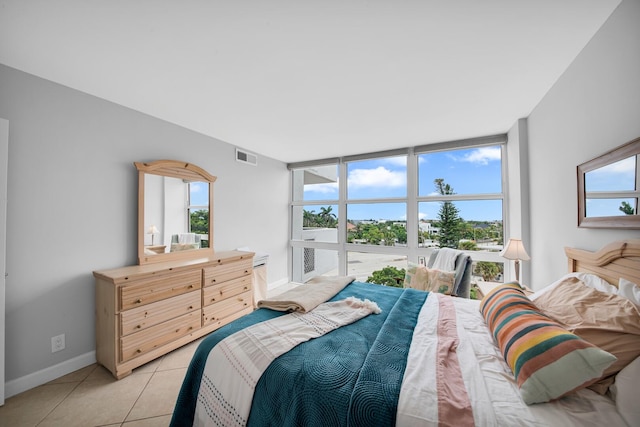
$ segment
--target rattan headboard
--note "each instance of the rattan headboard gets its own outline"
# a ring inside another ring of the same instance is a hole
[[[636,284],[640,284],[640,239],[630,239],[610,243],[598,250],[593,252],[575,248],[565,247],[565,252],[568,258],[568,264],[569,272],[586,272],[595,274],[606,280],[617,287],[620,276]]]

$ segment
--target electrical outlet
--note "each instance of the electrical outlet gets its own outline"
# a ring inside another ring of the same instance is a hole
[[[54,353],[62,350],[65,349],[65,334],[60,334],[62,335],[58,335],[51,338],[51,349],[52,353]]]

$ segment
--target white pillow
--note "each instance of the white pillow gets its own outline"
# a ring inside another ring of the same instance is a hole
[[[640,425],[640,405],[638,405],[637,385],[640,383],[640,357],[638,357],[624,368],[616,375],[614,384],[610,388],[612,397],[616,404],[616,407],[619,413],[630,426],[636,426]]]
[[[624,297],[632,302],[640,307],[640,287],[634,283],[627,280],[623,278],[620,278],[619,281],[617,294]]]
[[[607,281],[594,274],[581,272],[572,272],[574,273],[569,273],[563,276],[559,279],[548,286],[540,290],[529,296],[529,299],[533,301],[541,295],[552,290],[568,278],[574,277],[582,281],[586,286],[597,290],[603,292],[611,294],[618,294],[618,289]]]

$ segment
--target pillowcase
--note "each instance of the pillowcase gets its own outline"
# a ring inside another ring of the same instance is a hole
[[[604,372],[603,377],[589,388],[603,395],[613,382],[615,374],[640,355],[640,308],[627,299],[619,295],[605,293],[586,286],[576,278],[568,278],[561,285],[537,299],[535,303],[542,312],[560,322],[566,329],[593,344],[617,357],[617,361]]]
[[[640,287],[634,283],[620,277],[618,287],[618,295],[622,296],[626,298],[636,305],[640,307]]]
[[[640,425],[640,407],[638,404],[637,387],[640,382],[640,356],[619,372],[616,376],[614,384],[610,388],[612,397],[615,402],[617,410],[629,426],[636,426]]]
[[[409,262],[405,277],[404,287],[406,287],[426,291],[442,293],[447,295],[451,295],[454,289],[455,272],[447,272],[428,268],[422,265],[417,265]]]
[[[540,296],[553,290],[567,279],[570,278],[576,278],[582,281],[586,286],[605,292],[615,294],[618,292],[617,288],[602,278],[594,274],[582,272],[573,272],[565,275],[560,278],[546,287],[536,292],[529,297],[533,302]]]
[[[494,288],[481,300],[480,309],[486,322],[498,345],[505,360],[513,372],[523,400],[528,404],[545,402],[559,398],[573,391],[586,387],[601,377],[604,370],[616,361],[616,357],[567,331],[555,321],[540,312],[534,303],[529,300],[517,283],[509,283]]]

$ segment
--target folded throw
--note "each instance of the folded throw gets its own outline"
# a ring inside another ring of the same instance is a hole
[[[277,296],[258,301],[257,308],[267,308],[278,311],[284,311],[307,312],[330,299],[343,289],[350,283],[354,281],[356,277],[350,276],[318,276],[313,278],[303,285],[297,286]]]
[[[438,250],[435,260],[431,268],[439,270],[444,271],[450,272],[455,270],[455,263],[457,256],[461,252],[450,248],[442,248]]]

